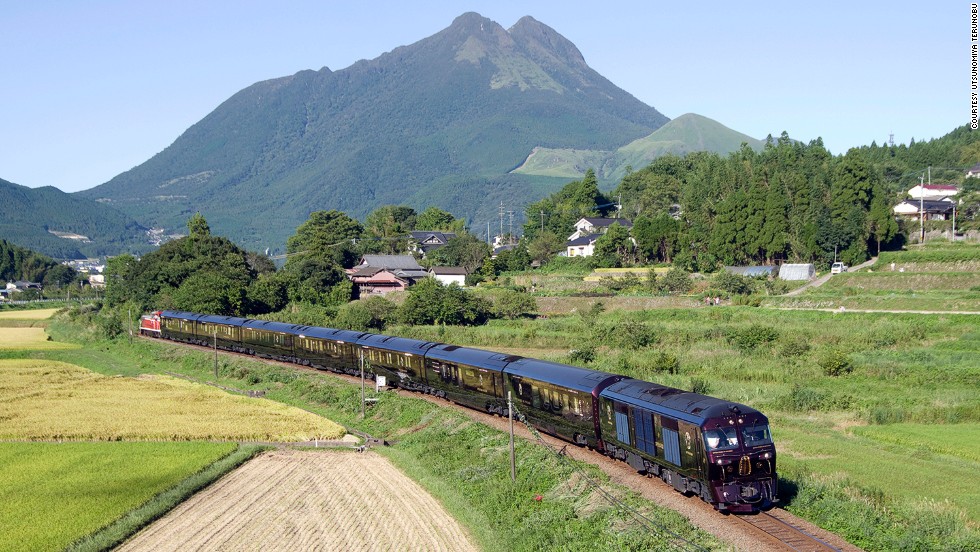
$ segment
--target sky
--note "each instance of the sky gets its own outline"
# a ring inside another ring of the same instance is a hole
[[[693,111],[757,139],[785,132],[806,143],[819,137],[833,154],[844,154],[850,147],[887,142],[892,133],[896,144],[937,138],[970,121],[971,66],[970,3],[958,1],[823,1],[685,2],[655,0],[587,2],[570,1],[452,0],[412,1],[258,0],[0,0],[0,179],[30,187],[53,186],[67,192],[92,188],[150,159],[236,92],[257,82],[326,66],[335,71],[436,34],[464,12],[474,11],[508,28],[528,14],[574,42],[592,68],[627,92],[671,118]]]

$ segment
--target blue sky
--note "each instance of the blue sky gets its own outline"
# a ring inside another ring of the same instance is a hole
[[[234,93],[256,82],[325,66],[337,70],[437,33],[463,12],[476,11],[508,28],[524,15],[531,15],[572,41],[595,70],[626,91],[672,118],[691,111],[759,139],[784,131],[805,142],[820,137],[835,155],[875,140],[881,145],[893,132],[896,143],[937,138],[970,121],[970,3],[957,1],[685,2],[653,0],[589,2],[549,1],[296,1],[0,0],[0,178],[31,187],[51,185],[68,192],[91,188],[151,158]]]

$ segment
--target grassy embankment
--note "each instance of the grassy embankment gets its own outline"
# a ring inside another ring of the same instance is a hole
[[[86,345],[49,342],[41,327],[6,327],[26,320],[39,320],[36,310],[22,314],[6,310],[0,324],[0,440],[0,479],[6,483],[0,491],[0,549],[59,550],[69,548],[83,550],[106,550],[263,449],[257,445],[238,445],[239,440],[291,440],[344,433],[340,427],[315,415],[275,403],[251,401],[209,388],[166,377],[143,379],[108,377],[67,363],[82,358],[99,365],[99,352]],[[58,354],[64,362],[40,357],[48,354]],[[22,335],[24,329],[38,330],[26,340]]]
[[[365,421],[359,419],[360,388],[327,375],[300,372],[293,368],[270,365],[256,360],[221,356],[219,364],[219,383],[236,387],[267,390],[267,398],[306,408],[394,443],[392,447],[377,449],[437,497],[454,516],[462,522],[485,550],[587,549],[591,550],[664,549],[673,538],[669,533],[647,529],[628,512],[607,504],[601,494],[585,485],[578,469],[601,482],[606,479],[597,468],[575,464],[531,443],[518,442],[518,481],[510,483],[506,435],[474,422],[462,413],[436,406],[418,398],[382,394]],[[72,354],[76,363],[112,376],[120,366],[126,374],[158,373],[162,367],[200,380],[213,378],[213,357],[207,353],[147,340],[103,342],[92,333],[66,321],[55,321],[51,329],[58,339],[82,341],[92,344]],[[721,548],[718,542],[691,526],[677,513],[657,507],[628,490],[605,483],[604,488],[656,523],[708,549]],[[45,359],[62,360],[64,352],[54,351],[41,353]]]
[[[817,308],[847,306],[847,312],[789,311],[743,307],[705,307],[688,298],[684,308],[651,308],[660,298],[639,296],[573,297],[576,274],[531,274],[513,277],[514,283],[536,282],[548,319],[493,322],[480,328],[392,328],[393,333],[575,363],[720,396],[755,406],[770,415],[778,445],[786,507],[870,550],[923,549],[969,550],[980,547],[980,464],[970,445],[980,438],[980,316],[956,314],[855,313],[851,309],[980,311],[980,276],[977,271],[980,248],[956,244],[882,257],[872,271],[835,276],[827,285],[794,298],[764,298],[765,305]],[[596,284],[585,282],[580,289],[593,289]]]

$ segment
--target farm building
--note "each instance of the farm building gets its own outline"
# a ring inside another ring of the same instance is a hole
[[[815,266],[811,263],[806,263],[802,264],[784,264],[780,266],[778,279],[794,281],[800,281],[811,280],[816,276]]]
[[[467,272],[464,267],[434,267],[429,268],[429,274],[445,285],[455,283],[461,287],[465,285],[465,279]]]

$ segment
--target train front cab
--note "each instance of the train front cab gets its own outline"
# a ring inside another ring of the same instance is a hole
[[[508,387],[512,391],[519,411],[523,412],[533,425],[542,431],[579,445],[595,448],[599,446],[596,421],[598,393],[605,387],[620,380],[622,376],[530,358],[521,358],[509,364],[504,370]]]
[[[140,317],[139,332],[142,335],[149,337],[157,338],[161,337],[161,311],[155,311]]]
[[[708,477],[713,497],[720,509],[732,512],[749,512],[767,507],[778,501],[777,490],[776,453],[766,417],[753,409],[741,405],[729,404],[725,410],[714,412],[701,426],[709,469]]]

